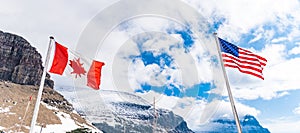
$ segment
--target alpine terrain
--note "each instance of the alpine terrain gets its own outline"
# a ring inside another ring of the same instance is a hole
[[[0,132],[29,132],[30,125],[39,85],[43,69],[41,55],[37,52],[35,48],[30,45],[28,41],[21,37],[16,35],[0,31]],[[91,131],[99,131],[97,129],[75,112],[73,106],[60,94],[53,89],[54,83],[50,78],[50,75],[47,74],[44,91],[43,92],[42,101],[39,112],[37,123],[36,132],[66,132],[81,128],[87,128]]]

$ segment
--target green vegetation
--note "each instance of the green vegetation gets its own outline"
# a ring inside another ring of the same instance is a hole
[[[85,128],[80,128],[73,130],[69,132],[66,133],[92,133],[91,129]],[[0,133],[1,133],[1,132],[0,131]]]

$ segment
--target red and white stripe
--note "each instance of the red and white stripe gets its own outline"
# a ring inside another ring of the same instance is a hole
[[[248,74],[255,76],[264,80],[263,74],[262,72],[265,65],[266,67],[267,60],[264,58],[260,56],[255,54],[250,51],[240,48],[238,49],[239,55],[239,57],[234,56],[230,54],[223,52],[222,55],[225,68],[226,67],[237,68],[240,72]]]

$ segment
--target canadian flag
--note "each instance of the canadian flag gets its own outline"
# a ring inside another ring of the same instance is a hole
[[[89,59],[77,53],[72,51],[60,44],[56,42],[55,43],[55,49],[54,56],[51,68],[50,68],[49,72],[56,74],[62,75],[64,74],[68,76],[72,76],[76,81],[76,84],[83,85],[83,84],[96,90],[97,90],[101,89],[99,88],[101,81],[101,72],[102,66],[106,65],[102,62],[94,60]]]

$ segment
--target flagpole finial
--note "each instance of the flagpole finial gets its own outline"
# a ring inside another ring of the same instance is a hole
[[[54,37],[52,36],[50,36],[50,39],[54,39]]]

